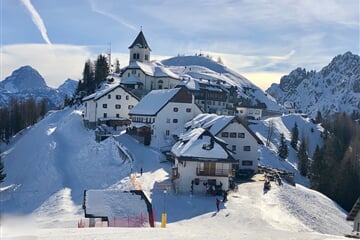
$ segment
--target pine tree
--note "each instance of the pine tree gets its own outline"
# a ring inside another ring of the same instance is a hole
[[[316,190],[318,190],[321,182],[323,172],[322,174],[322,172],[324,168],[323,157],[323,152],[318,145],[317,145],[313,155],[309,170],[309,176],[311,184],[311,187]]]
[[[99,84],[105,80],[109,73],[109,66],[108,61],[105,55],[100,54],[97,59],[95,63],[95,85],[96,83],[95,90],[98,85]]]
[[[81,84],[79,81],[78,91],[77,89],[78,94],[80,91],[86,91],[87,93],[88,94],[93,93],[95,90],[95,85],[96,85],[94,81],[94,68],[93,64],[89,58],[85,63],[83,73],[83,78]]]
[[[318,111],[316,116],[315,121],[317,123],[322,123],[323,121],[323,119],[320,111]]]
[[[2,161],[2,156],[0,151],[0,183],[3,182],[6,176],[6,174],[4,172],[4,165]]]
[[[292,147],[296,150],[297,150],[297,148],[299,133],[297,123],[295,122],[293,129],[292,127],[292,132],[291,143],[290,143]]]
[[[283,133],[281,133],[280,144],[278,151],[278,156],[283,159],[286,159],[288,156],[288,146],[287,146],[285,138]]]
[[[38,107],[39,115],[42,117],[44,117],[48,110],[48,106],[47,99],[43,98],[40,102]]]
[[[309,160],[308,155],[306,151],[306,146],[305,139],[301,139],[303,140],[301,141],[297,156],[298,156],[298,169],[301,175],[303,176],[307,176],[308,172],[309,164]]]

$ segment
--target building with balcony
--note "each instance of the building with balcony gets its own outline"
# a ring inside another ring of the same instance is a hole
[[[234,175],[234,167],[237,163],[227,147],[225,142],[216,137],[209,131],[203,128],[196,128],[184,134],[180,137],[179,141],[175,143],[170,152],[174,155],[175,161],[175,165],[173,169],[173,178],[177,187],[180,192],[205,193],[217,194],[229,189],[231,179]]]

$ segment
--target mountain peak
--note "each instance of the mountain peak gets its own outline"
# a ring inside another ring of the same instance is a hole
[[[360,90],[360,57],[347,51],[346,53],[335,56],[328,65],[322,68],[319,72],[311,71],[309,72],[304,69],[298,68],[294,70],[288,75],[282,77],[279,84],[273,84],[266,92],[275,98],[278,102],[283,103],[287,101],[294,103],[296,107],[296,111],[301,111],[313,116],[319,111],[324,115],[331,115],[335,113],[342,112],[352,113],[360,108],[360,100],[359,96]]]
[[[26,90],[35,89],[48,88],[44,79],[37,70],[28,65],[19,68],[14,71],[13,71],[11,75],[7,77],[1,82],[0,83],[0,88],[3,88],[9,92],[15,93],[18,92]]]

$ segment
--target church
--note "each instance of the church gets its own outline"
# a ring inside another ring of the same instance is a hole
[[[135,93],[137,96],[142,97],[147,93],[152,90],[163,89],[172,89],[177,85],[181,83],[180,77],[164,66],[159,62],[155,61],[151,61],[151,49],[145,38],[142,29],[137,36],[134,41],[129,47],[129,65],[122,71],[121,76],[121,80],[120,84],[124,86],[128,89]]]

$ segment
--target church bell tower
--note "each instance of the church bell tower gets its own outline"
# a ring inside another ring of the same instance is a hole
[[[149,62],[150,60],[150,54],[151,50],[146,40],[142,31],[143,30],[141,30],[134,41],[129,47],[130,52],[129,63],[137,61],[142,62]]]

